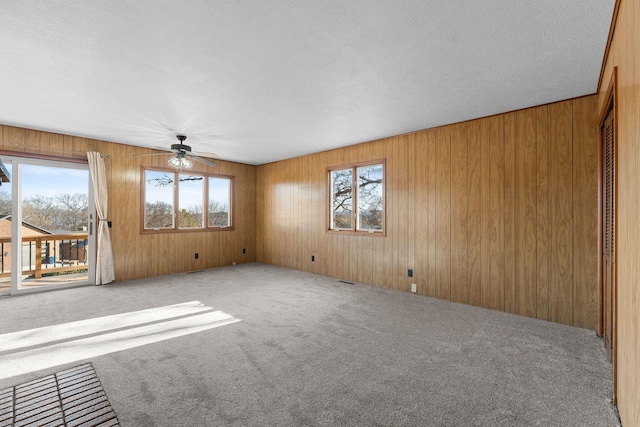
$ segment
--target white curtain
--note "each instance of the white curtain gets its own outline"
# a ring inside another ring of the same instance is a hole
[[[96,272],[95,285],[106,284],[112,282],[115,278],[111,240],[108,225],[108,197],[105,167],[103,156],[98,152],[87,152],[89,168],[93,184],[95,200],[95,205],[98,216],[97,235],[97,249]]]

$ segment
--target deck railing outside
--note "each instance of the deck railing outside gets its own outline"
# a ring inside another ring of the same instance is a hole
[[[88,265],[88,233],[73,233],[75,234],[30,236],[22,238],[22,275],[33,275],[34,279],[39,279],[48,274],[71,271],[86,270]],[[1,259],[0,264],[0,278],[11,276],[11,238],[0,238]]]

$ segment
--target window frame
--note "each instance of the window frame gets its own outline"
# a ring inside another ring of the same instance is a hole
[[[140,221],[140,234],[181,233],[231,231],[235,230],[235,176],[222,174],[211,173],[196,171],[189,169],[185,170],[170,168],[147,166],[142,166],[140,176],[141,188]],[[145,228],[146,184],[145,176],[147,171],[160,172],[165,173],[174,177],[173,192],[173,228]],[[203,179],[202,191],[203,215],[202,227],[196,227],[180,228],[179,223],[179,174],[195,176],[201,176]],[[229,179],[229,226],[209,226],[208,218],[209,212],[209,178]]]
[[[326,217],[325,232],[329,234],[352,235],[378,237],[386,237],[387,230],[386,221],[386,191],[387,183],[386,177],[387,173],[386,162],[386,158],[346,164],[335,166],[326,167],[326,208],[325,206]],[[358,213],[359,209],[358,202],[358,180],[357,169],[361,167],[371,166],[382,165],[382,230],[358,230]],[[332,211],[333,201],[332,172],[342,170],[347,170],[352,169],[352,198],[351,229],[338,229],[332,228]]]

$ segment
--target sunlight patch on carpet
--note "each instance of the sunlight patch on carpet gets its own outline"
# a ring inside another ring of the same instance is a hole
[[[0,372],[0,379],[3,379],[103,355],[199,332],[242,321],[220,310],[214,311],[196,300],[192,302],[116,315],[97,318],[0,335],[0,364],[3,368]]]

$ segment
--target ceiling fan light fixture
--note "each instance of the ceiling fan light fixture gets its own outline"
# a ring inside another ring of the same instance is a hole
[[[171,158],[168,162],[169,165],[179,169],[184,169],[182,168],[188,169],[192,167],[193,163],[183,155],[175,155],[177,156]]]
[[[208,159],[202,158],[191,151],[191,147],[183,143],[187,137],[179,133],[176,137],[180,144],[171,144],[170,149],[174,156],[168,160],[168,165],[177,169],[190,169],[194,165],[193,161],[204,164],[210,167],[216,167],[217,163]],[[134,156],[149,156],[166,155],[170,153],[158,152],[160,153],[154,153],[134,154]],[[210,156],[217,157],[214,153],[209,153]],[[157,147],[161,150],[166,151],[163,148]]]

